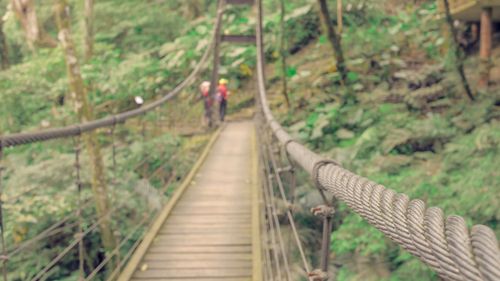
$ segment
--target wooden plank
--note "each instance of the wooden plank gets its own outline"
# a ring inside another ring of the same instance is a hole
[[[232,235],[238,233],[251,233],[251,228],[246,226],[242,226],[244,227],[235,227],[227,228],[229,227],[219,228],[185,228],[181,229],[173,228],[167,228],[160,230],[159,234],[188,234],[193,233],[193,234],[197,233],[201,234],[208,233],[226,234]]]
[[[192,180],[207,157],[211,149],[218,137],[222,129],[218,129],[214,134],[205,148],[200,157],[184,180],[180,187],[178,188],[155,220],[151,228],[144,236],[143,240],[132,256],[130,260],[118,278],[118,280],[129,280],[132,276],[140,261],[153,241],[153,240],[171,211],[173,209],[183,193],[187,188]]]
[[[232,281],[250,281],[251,279],[250,277],[246,278],[225,277],[212,278],[198,277],[196,278],[192,278],[188,280],[201,281],[225,281],[223,280]],[[181,278],[134,278],[133,281],[187,281],[187,279]]]
[[[211,209],[210,215],[217,215],[236,214],[248,214],[248,210],[245,209],[241,210],[228,210],[224,208],[219,208],[215,209]],[[204,214],[208,214],[207,210],[201,209],[187,209],[181,210],[176,208],[172,213],[172,215],[193,215]]]
[[[159,278],[157,277],[166,278],[185,278],[189,280],[188,278],[209,277],[213,278],[226,277],[250,277],[252,273],[251,269],[242,268],[242,269],[227,268],[217,269],[198,269],[195,268],[191,269],[162,270],[156,269],[154,270],[138,271],[134,274],[134,278]]]
[[[256,39],[255,35],[222,35],[221,38],[223,42],[235,43],[240,44],[255,44],[256,40]]]
[[[215,260],[229,261],[232,260],[242,260],[246,261],[251,262],[253,256],[249,253],[206,253],[194,255],[189,253],[147,253],[144,258],[144,261],[152,261],[150,260],[159,261],[172,261],[188,260],[192,261]]]
[[[236,268],[251,269],[248,261],[240,260],[232,261],[228,260],[224,261],[210,260],[204,260],[200,261],[149,261],[140,265],[148,268],[148,270],[161,269],[171,269],[169,270],[184,269],[196,268],[205,269],[213,269],[232,268]]]
[[[196,224],[199,223],[221,223],[244,222],[249,222],[251,218],[249,215],[231,216],[203,216],[173,216],[169,219],[169,223],[175,223],[173,224],[182,223]]]
[[[199,254],[206,253],[251,253],[251,245],[241,246],[240,245],[234,246],[219,247],[213,246],[194,246],[188,245],[190,246],[172,246],[168,248],[152,247],[149,252],[152,253],[201,253]]]
[[[207,156],[204,166],[200,168],[196,180],[192,181],[156,234],[133,274],[133,280],[216,280],[251,281],[255,267],[252,261],[255,255],[255,246],[260,237],[251,237],[255,233],[253,229],[255,222],[252,202],[255,202],[253,186],[258,182],[251,178],[258,174],[253,172],[251,136],[251,122],[243,125],[227,125],[231,130],[225,130],[213,147],[213,151]],[[228,164],[220,154],[238,154],[230,159],[243,158],[247,161],[229,161],[239,164],[231,168],[230,182],[225,180],[222,167]]]
[[[155,241],[153,246],[158,247],[166,246],[164,247],[175,246],[215,246],[238,245],[250,245],[250,237],[236,237],[234,238],[218,238],[208,239],[198,238],[189,240],[180,238],[173,238],[165,239],[161,238]]]

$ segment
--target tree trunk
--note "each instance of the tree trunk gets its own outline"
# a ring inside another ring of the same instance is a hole
[[[201,0],[186,0],[184,4],[185,5],[185,9],[184,14],[188,19],[195,19],[201,16],[202,15],[204,6]]]
[[[91,58],[93,54],[93,43],[94,37],[93,20],[94,0],[85,0],[84,15],[84,29],[85,27],[84,47],[85,61],[89,61]]]
[[[33,50],[37,47],[45,47],[54,48],[57,46],[57,42],[47,34],[44,32],[43,28],[39,25],[36,12],[35,7],[33,0],[12,0],[12,7],[15,13],[23,28],[26,38],[28,46]]]
[[[280,42],[280,52],[282,72],[282,93],[285,99],[286,105],[289,110],[290,108],[290,102],[287,89],[287,63],[286,59],[287,55],[286,44],[286,36],[285,15],[286,11],[285,10],[285,0],[280,0],[280,7],[281,11],[280,20],[280,27],[281,31]]]
[[[10,63],[9,62],[8,53],[8,49],[6,41],[5,33],[3,31],[3,21],[1,17],[2,16],[0,13],[0,69],[7,69]]]
[[[323,27],[326,34],[334,52],[335,53],[337,69],[341,77],[341,81],[346,88],[349,97],[350,93],[351,95],[347,80],[348,70],[346,66],[342,48],[341,43],[341,37],[337,34],[333,25],[326,0],[317,0],[320,8],[320,16]]]
[[[337,18],[338,34],[342,34],[343,28],[343,4],[342,0],[337,0]]]
[[[93,113],[88,101],[86,89],[80,72],[80,68],[74,44],[71,38],[70,26],[69,7],[66,0],[55,0],[56,19],[59,31],[58,37],[65,54],[69,84],[72,98],[75,104],[75,110],[81,122],[85,122],[93,120]],[[99,218],[106,216],[109,211],[109,205],[106,182],[104,174],[104,167],[101,154],[100,149],[95,132],[90,132],[83,135],[83,139],[88,152],[90,161],[92,164],[92,191],[96,206],[97,214]],[[116,242],[110,225],[109,216],[99,224],[103,244],[108,254],[115,250]],[[112,267],[113,262],[109,263]]]
[[[449,1],[447,0],[443,0],[444,3],[444,7],[446,15],[446,19],[448,23],[454,43],[454,47],[456,60],[456,65],[457,71],[461,79],[462,84],[465,91],[467,95],[470,100],[475,100],[473,95],[464,70],[464,55],[460,48],[458,40],[458,33],[454,25],[450,10]]]
[[[490,76],[491,63],[492,43],[492,7],[484,7],[481,15],[480,38],[480,75],[479,82],[478,86],[483,89],[488,87]]]

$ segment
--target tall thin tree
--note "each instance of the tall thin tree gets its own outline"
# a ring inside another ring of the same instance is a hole
[[[285,15],[286,13],[285,0],[280,0],[280,32],[281,30],[280,39],[280,55],[281,59],[282,77],[282,93],[286,103],[287,108],[290,109],[290,101],[287,88],[287,63],[286,56],[287,58],[286,37],[286,32]]]
[[[460,48],[458,40],[458,33],[454,25],[450,10],[450,5],[448,0],[443,0],[444,4],[445,13],[447,22],[450,29],[453,42],[454,54],[456,62],[456,69],[460,77],[462,85],[467,95],[470,100],[474,100],[474,97],[464,70],[464,54]]]
[[[337,0],[337,19],[338,33],[341,34],[342,34],[343,28],[343,4],[342,0]]]
[[[69,12],[70,10],[67,0],[55,0],[55,8],[57,25],[59,30],[58,36],[61,46],[64,51],[70,90],[72,99],[74,100],[75,110],[81,122],[89,121],[93,119],[93,111],[88,101],[86,88],[80,72],[80,66],[74,44],[71,37],[70,20]],[[90,132],[83,135],[83,139],[88,152],[91,165],[92,175],[92,190],[97,212],[99,218],[103,218],[99,226],[104,247],[108,253],[115,249],[116,243],[109,219],[109,204],[107,188],[104,172],[104,167],[100,148],[95,132]]]
[[[93,54],[94,38],[94,29],[93,25],[94,21],[94,0],[85,0],[84,7],[84,34],[85,32],[84,39],[84,53],[85,61],[90,60]]]
[[[335,55],[336,59],[336,63],[337,69],[340,75],[342,84],[346,87],[347,92],[348,96],[351,95],[350,88],[348,84],[348,70],[345,61],[343,50],[341,43],[341,36],[338,35],[333,24],[330,14],[327,2],[326,0],[317,0],[320,10],[320,16],[324,31],[330,43]]]
[[[32,0],[11,0],[12,7],[15,14],[20,23],[23,28],[28,46],[33,50],[37,47],[46,47],[53,48],[57,46],[57,41],[48,35],[43,28],[39,24],[34,1]]]
[[[3,14],[4,13],[0,12],[0,69],[7,69],[10,63],[9,64],[9,60],[8,53],[9,55],[6,37],[4,32],[3,31]],[[0,0],[0,6],[3,8],[4,4],[2,0]],[[0,9],[0,11],[3,11],[3,9]]]

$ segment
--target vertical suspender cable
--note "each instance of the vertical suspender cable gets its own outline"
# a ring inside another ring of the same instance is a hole
[[[1,237],[0,235],[2,250],[2,258],[1,256],[2,264],[2,273],[4,281],[8,281],[8,275],[7,277],[8,272],[7,265],[8,259],[5,238],[5,227],[4,223],[5,223],[3,215],[3,196],[2,177],[2,173],[4,168],[1,164],[1,161],[0,164],[0,223]],[[3,156],[3,144],[1,139],[0,141],[0,161],[2,160]]]

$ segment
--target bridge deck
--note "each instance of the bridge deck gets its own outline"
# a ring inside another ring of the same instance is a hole
[[[253,270],[252,258],[255,253],[256,243],[260,238],[252,240],[252,229],[259,226],[252,211],[252,201],[256,200],[254,190],[256,177],[252,171],[255,164],[254,148],[254,128],[251,122],[230,123],[225,127],[193,179],[161,225],[146,251],[142,253],[138,264],[128,265],[134,267],[130,279],[139,281],[152,280],[198,280],[202,281],[219,280],[252,280]],[[122,275],[120,280],[127,280],[130,278]]]

